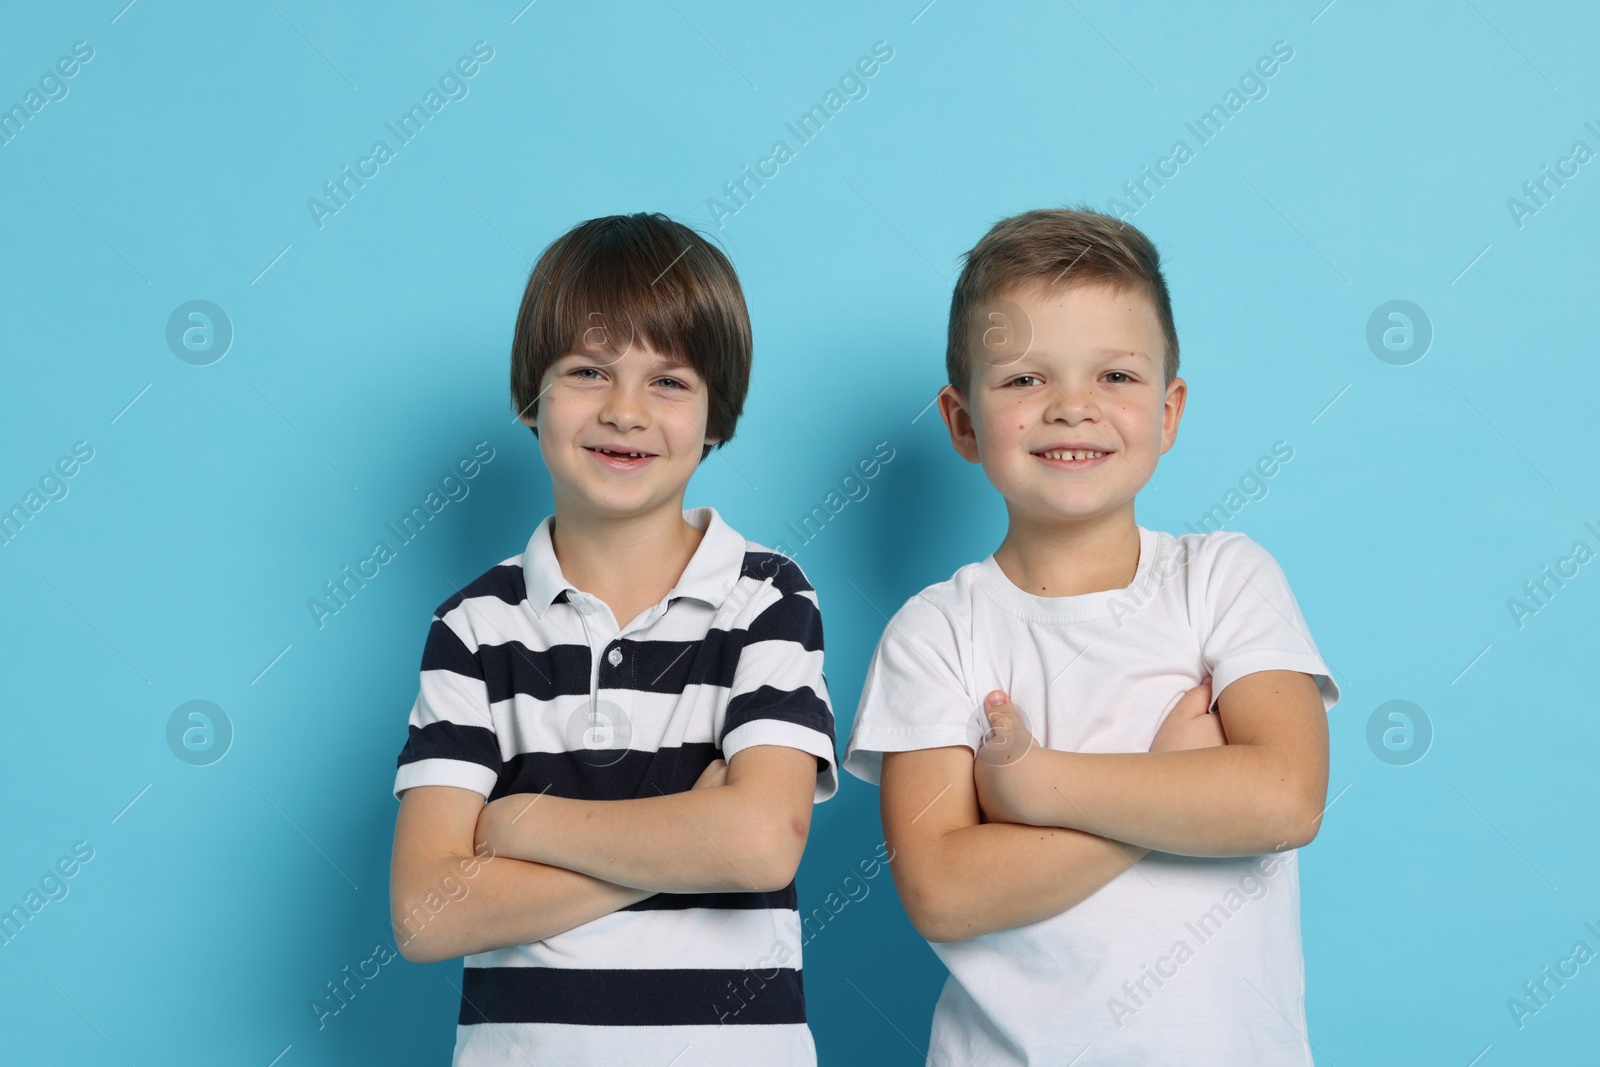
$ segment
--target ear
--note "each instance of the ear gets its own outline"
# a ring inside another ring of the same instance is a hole
[[[936,397],[941,415],[949,431],[952,445],[959,455],[971,463],[980,463],[975,430],[966,398],[952,386],[946,384]]]
[[[1163,409],[1161,454],[1165,454],[1175,442],[1186,400],[1186,383],[1182,378],[1176,377],[1168,385]]]

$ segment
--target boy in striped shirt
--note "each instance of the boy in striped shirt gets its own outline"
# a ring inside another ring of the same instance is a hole
[[[455,1065],[544,1063],[813,1064],[816,1052],[805,1020],[795,879],[814,804],[836,791],[833,717],[823,672],[822,626],[815,593],[793,561],[741,537],[710,506],[683,510],[686,484],[700,462],[733,435],[748,385],[752,337],[740,286],[728,260],[697,233],[657,213],[590,219],[554,242],[534,266],[517,321],[512,354],[512,396],[550,471],[554,512],[538,525],[522,554],[499,563],[437,608],[393,791],[400,799],[391,882],[392,918],[404,956],[419,963],[465,956]]]

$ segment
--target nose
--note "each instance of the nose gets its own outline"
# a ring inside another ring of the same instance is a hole
[[[623,431],[649,426],[649,419],[643,393],[646,387],[629,381],[619,375],[608,394],[599,414],[602,421]]]
[[[1093,382],[1063,380],[1053,383],[1045,414],[1047,420],[1059,420],[1071,425],[1082,421],[1099,419],[1098,396]]]

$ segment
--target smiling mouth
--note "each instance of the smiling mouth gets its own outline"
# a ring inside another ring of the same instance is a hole
[[[1033,454],[1041,458],[1059,461],[1081,461],[1098,459],[1110,454],[1106,451],[1086,450],[1054,450]]]
[[[584,446],[590,451],[604,456],[622,459],[636,459],[653,458],[654,454],[649,453],[613,450],[602,447]]]

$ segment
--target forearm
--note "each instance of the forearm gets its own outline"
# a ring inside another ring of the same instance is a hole
[[[778,833],[795,834],[803,847],[806,827],[775,829],[731,787],[724,786],[629,800],[591,801],[530,794],[519,796],[527,804],[511,803],[492,829],[489,844],[501,855],[545,863],[638,889],[670,893],[775,891],[793,879],[793,865],[786,869],[782,857],[794,843],[776,841]]]
[[[393,894],[391,919],[397,948],[413,962],[430,962],[543,940],[577,927],[653,895],[650,891],[617,885],[573,871],[505,856],[452,857],[440,863],[432,878]]]
[[[949,831],[920,845],[913,857],[900,850],[891,865],[902,901],[920,932],[930,941],[961,940],[1046,919],[1074,907],[1144,857],[1149,850],[1074,829],[1006,823],[983,823]]]
[[[1014,794],[1017,817],[1029,823],[1083,830],[1150,849],[1190,856],[1230,856],[1258,854],[1298,846],[1313,838],[1320,803],[1287,764],[1264,745],[1228,745],[1187,751],[1102,754],[1036,749],[1010,771],[1024,771]]]

